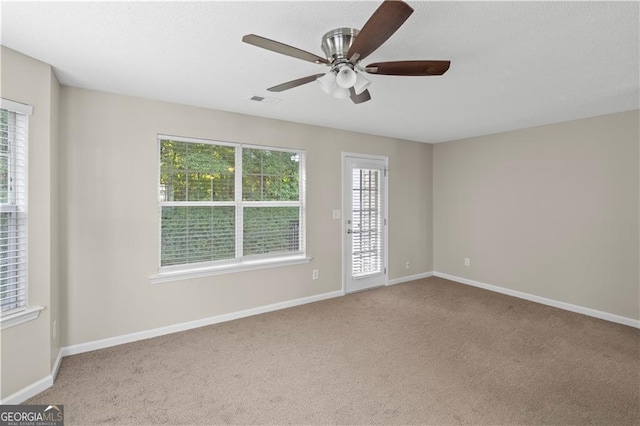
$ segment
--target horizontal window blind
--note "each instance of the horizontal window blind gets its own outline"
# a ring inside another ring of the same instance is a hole
[[[352,277],[361,277],[382,272],[382,234],[383,230],[382,219],[379,214],[381,201],[380,192],[381,177],[379,170],[353,169],[352,184]]]
[[[300,207],[244,207],[244,220],[243,239],[244,255],[272,254],[281,253],[285,254],[299,251],[299,225]]]
[[[199,267],[209,265],[240,263],[243,258],[271,258],[285,255],[304,254],[304,174],[305,160],[303,151],[251,146],[194,139],[159,136],[160,167],[159,204],[161,219],[161,268]]]
[[[7,103],[4,99],[0,111],[0,302],[2,315],[25,309],[27,305],[27,221],[27,157],[28,115],[4,108]]]
[[[221,206],[164,206],[162,210],[162,265],[164,266],[215,261],[233,258],[235,254],[235,207]]]

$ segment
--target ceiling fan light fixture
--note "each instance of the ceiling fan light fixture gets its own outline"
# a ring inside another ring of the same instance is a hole
[[[340,99],[344,99],[349,97],[350,93],[349,89],[340,87],[341,86],[336,86],[332,94],[335,98]]]
[[[353,87],[357,95],[361,94],[364,90],[366,90],[371,83],[371,81],[366,78],[359,73],[356,73],[356,81]]]
[[[336,82],[338,86],[344,89],[348,89],[354,86],[357,79],[357,75],[355,71],[348,66],[344,64],[339,70],[336,78]]]
[[[322,91],[328,94],[332,94],[336,86],[336,75],[334,71],[329,71],[324,75],[316,80]]]

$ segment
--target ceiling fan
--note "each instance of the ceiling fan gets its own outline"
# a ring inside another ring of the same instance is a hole
[[[253,34],[245,35],[242,40],[246,43],[289,56],[330,67],[329,72],[316,74],[283,83],[266,89],[273,92],[279,92],[317,81],[323,91],[341,99],[349,97],[356,105],[372,99],[368,90],[370,81],[364,77],[363,73],[382,75],[409,76],[423,76],[442,75],[449,69],[450,60],[422,60],[379,62],[363,66],[359,63],[382,45],[408,18],[414,10],[406,3],[398,0],[385,0],[372,15],[361,30],[350,28],[339,28],[329,31],[323,36],[321,47],[326,56],[326,59],[309,52]]]

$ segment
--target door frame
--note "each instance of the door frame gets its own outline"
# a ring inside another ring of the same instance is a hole
[[[347,199],[345,180],[346,162],[347,157],[376,160],[384,161],[383,186],[385,194],[383,205],[384,211],[383,223],[384,223],[383,235],[384,241],[382,249],[383,253],[384,282],[383,286],[388,286],[389,280],[388,260],[389,256],[388,248],[389,208],[389,157],[380,155],[356,153],[350,152],[342,152],[341,159],[341,206],[342,210],[341,219],[341,247],[342,293],[347,294],[346,288],[347,274],[345,258],[348,250],[345,236],[347,231],[347,222],[348,218],[345,215]]]

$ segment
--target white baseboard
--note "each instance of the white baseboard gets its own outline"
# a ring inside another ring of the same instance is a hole
[[[20,404],[32,397],[44,391],[53,385],[53,375],[49,375],[44,378],[20,390],[0,401],[0,405],[15,405]]]
[[[57,376],[61,363],[63,355],[63,348],[60,348],[56,359],[52,368],[52,371],[51,373],[54,383]]]
[[[434,276],[484,289],[531,301],[554,307],[573,312],[629,326],[640,329],[640,320],[637,320],[589,308],[571,304],[523,292],[480,282],[439,272],[433,272]]]
[[[137,341],[211,325],[251,316],[310,303],[345,295],[343,290],[331,292],[282,302],[245,310],[177,324],[98,340],[64,347],[61,352],[63,356],[72,355]]]
[[[62,348],[58,353],[56,360],[49,375],[3,399],[0,401],[0,405],[15,405],[20,404],[44,391],[53,385],[58,372],[62,357]]]
[[[389,286],[416,280],[430,277],[434,275],[434,271],[430,271],[428,272],[422,273],[393,279],[389,280],[387,286]]]

